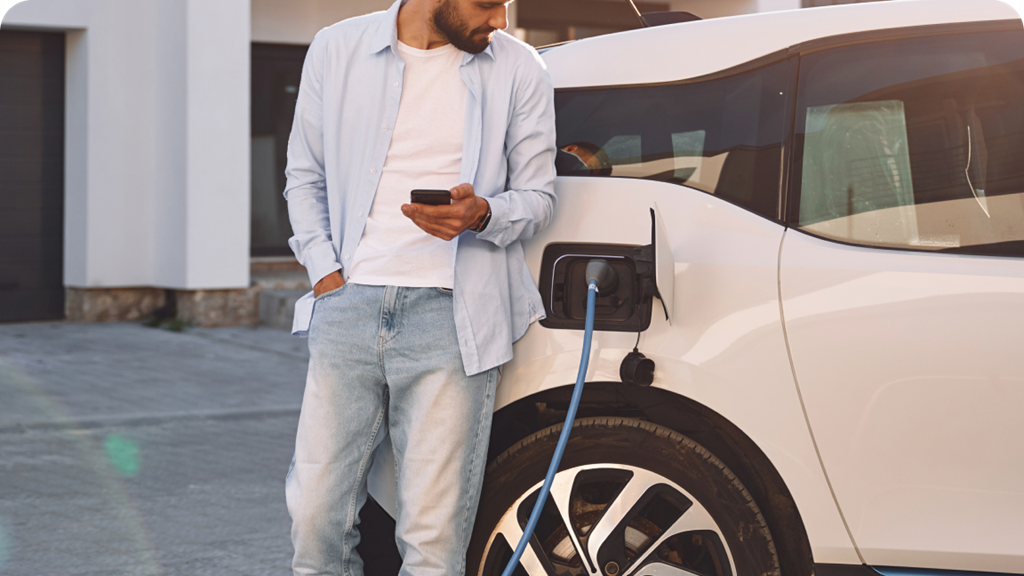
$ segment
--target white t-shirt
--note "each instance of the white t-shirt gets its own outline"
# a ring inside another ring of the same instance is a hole
[[[423,231],[401,212],[400,205],[408,203],[412,189],[449,189],[459,184],[463,146],[463,137],[467,89],[458,72],[464,53],[450,44],[431,50],[420,50],[398,42],[398,53],[405,62],[402,93],[395,127],[381,127],[394,130],[373,203],[362,237],[349,268],[348,281],[356,284],[454,288],[451,243]]]

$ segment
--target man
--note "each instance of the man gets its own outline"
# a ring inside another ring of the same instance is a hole
[[[525,265],[520,242],[545,228],[554,210],[554,114],[551,82],[535,50],[505,34],[507,2],[492,0],[398,0],[387,12],[346,20],[319,32],[305,60],[288,153],[286,196],[294,234],[288,243],[308,271],[315,290],[297,303],[294,333],[308,332],[311,358],[297,435],[295,458],[285,486],[295,549],[295,574],[363,574],[356,549],[358,513],[366,498],[366,474],[385,435],[390,434],[397,470],[396,540],[404,561],[402,575],[462,575],[485,464],[498,367],[512,358],[512,345],[543,313],[541,299]],[[411,189],[450,189],[453,203],[441,207],[408,203]]]

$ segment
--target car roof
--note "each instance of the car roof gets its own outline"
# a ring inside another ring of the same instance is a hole
[[[546,50],[543,55],[555,88],[644,84],[688,79],[715,73],[808,41],[857,32],[965,22],[1019,19],[1017,12],[1010,6],[998,0],[901,0],[771,12],[719,18],[633,30],[580,40]]]

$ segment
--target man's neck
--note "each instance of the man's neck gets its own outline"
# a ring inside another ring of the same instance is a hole
[[[400,8],[397,20],[397,29],[398,39],[406,45],[423,50],[428,50],[441,47],[449,43],[447,39],[438,32],[431,23],[431,15],[432,3],[427,0],[408,0]]]

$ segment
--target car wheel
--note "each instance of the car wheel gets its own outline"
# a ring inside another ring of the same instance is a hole
[[[662,426],[635,419],[607,417],[577,420],[536,530],[515,574],[533,576],[574,575],[637,576],[764,576],[781,574],[772,536],[755,502],[736,476],[714,455],[687,437]],[[469,551],[467,575],[499,576],[510,558],[534,505],[562,425],[541,430],[512,446],[488,467]]]

